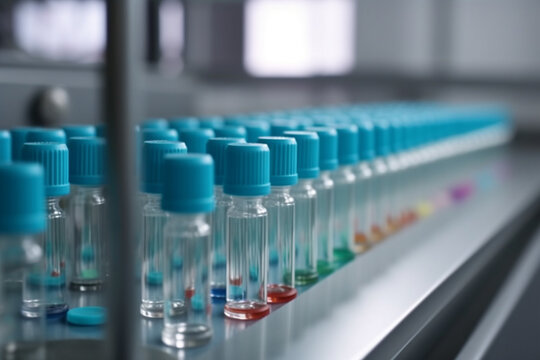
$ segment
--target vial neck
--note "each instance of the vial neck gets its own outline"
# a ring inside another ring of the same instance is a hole
[[[76,192],[82,194],[100,194],[104,191],[102,186],[80,186],[82,185],[71,184],[72,192]]]
[[[290,186],[272,186],[271,189],[272,193],[275,194],[289,194],[290,192]]]
[[[300,187],[311,186],[314,180],[315,179],[307,178],[301,178],[303,179],[299,179],[297,186]]]
[[[51,197],[47,197],[46,201],[47,205],[47,209],[50,211],[51,210],[56,210],[60,207],[59,203],[60,199],[60,197],[49,196]]]
[[[331,171],[329,170],[322,170],[324,171],[320,171],[320,178],[323,179],[330,179],[330,177]]]
[[[162,198],[161,194],[147,193],[146,194],[146,204],[150,206],[159,207],[161,206],[161,198]]]
[[[197,225],[204,224],[206,221],[206,215],[208,214],[202,213],[189,214],[185,213],[171,213],[171,220],[169,220],[178,224]]]
[[[221,197],[223,197],[225,194],[223,190],[223,185],[215,185],[214,188],[214,194],[216,198]]]
[[[233,203],[236,207],[243,208],[249,208],[253,207],[262,206],[262,203],[263,197],[257,196],[252,196],[254,197],[248,196],[233,196]]]

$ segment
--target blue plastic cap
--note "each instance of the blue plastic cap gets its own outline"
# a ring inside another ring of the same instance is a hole
[[[164,130],[169,128],[169,124],[167,120],[163,118],[151,118],[144,121],[143,122],[140,126],[141,129],[145,130],[149,129],[160,130]]]
[[[66,144],[66,135],[63,129],[58,129],[34,128],[28,132],[26,137],[25,142],[29,143],[42,142],[61,143]]]
[[[214,211],[214,163],[211,156],[206,154],[169,154],[165,156],[163,166],[163,180],[162,209],[166,211],[177,213],[208,213]]]
[[[272,186],[288,186],[296,184],[298,181],[297,166],[297,145],[294,138],[286,137],[260,137],[259,142],[267,145],[270,151],[270,182]]]
[[[215,135],[213,130],[208,128],[198,128],[200,129],[187,130],[180,132],[180,140],[186,144],[189,153],[198,153],[202,154],[206,153],[206,145],[209,139],[213,138]]]
[[[374,128],[371,122],[367,121],[361,121],[357,123],[359,140],[358,143],[359,147],[358,153],[360,161],[367,161],[372,160],[375,156],[375,135]]]
[[[199,127],[202,128],[215,129],[224,125],[224,120],[222,117],[218,116],[211,116],[209,117],[205,117],[199,118]]]
[[[245,141],[240,138],[225,138],[220,137],[216,138],[213,138],[208,141],[206,146],[207,148],[207,153],[213,157],[214,163],[215,174],[214,179],[216,185],[223,185],[224,180],[225,166],[225,152],[226,148],[229,144],[236,143],[244,143]]]
[[[374,126],[375,138],[375,152],[377,156],[387,156],[390,152],[390,130],[387,122],[383,121],[377,121]]]
[[[192,117],[188,117],[186,118],[173,118],[169,120],[169,127],[176,130],[179,134],[183,131],[185,130],[192,129],[196,129],[200,126],[196,118]]]
[[[67,322],[73,325],[86,326],[96,326],[103,325],[106,321],[107,316],[107,312],[104,307],[92,306],[87,307],[82,307],[70,309],[67,313],[66,318]]]
[[[67,139],[71,138],[72,137],[95,137],[96,135],[96,127],[92,125],[67,125],[69,126],[64,126],[63,129],[66,135]]]
[[[12,157],[11,152],[12,154],[11,134],[8,131],[4,130],[0,130],[0,164],[8,163],[12,161]]]
[[[34,128],[28,127],[20,127],[18,128],[14,128],[10,130],[12,145],[12,150],[11,152],[13,161],[17,161],[23,159],[21,154],[23,145],[26,141],[26,138],[29,131]]]
[[[163,140],[144,141],[142,156],[143,161],[141,178],[141,191],[147,193],[162,193],[163,187],[163,178],[162,171],[164,157],[168,154],[181,153],[187,153],[187,146],[182,142]]]
[[[322,127],[312,127],[305,130],[318,133],[320,145],[319,156],[319,166],[320,170],[335,170],[338,166],[338,137],[337,132],[334,128]]]
[[[263,121],[249,121],[244,124],[246,131],[246,141],[253,143],[258,141],[259,137],[266,136],[270,136],[270,126],[267,122]]]
[[[340,165],[350,165],[354,164],[358,162],[358,130],[356,125],[348,124],[350,125],[337,125],[335,126],[338,136],[338,160]]]
[[[304,131],[285,131],[284,136],[295,138],[298,148],[297,169],[299,178],[304,179],[317,178],[319,175],[319,147],[320,147],[318,134],[314,132]]]
[[[243,126],[239,126],[229,125],[230,126],[226,126],[220,127],[215,129],[215,137],[219,137],[240,138],[245,139],[247,135],[246,130]]]
[[[174,141],[178,141],[178,132],[173,129],[143,129],[140,135],[141,137],[140,139],[143,144],[146,141],[161,140]]]
[[[95,126],[96,132],[96,136],[101,137],[106,137],[106,125],[104,124],[99,124]]]
[[[42,166],[34,163],[12,163],[8,164],[0,165],[0,205],[0,234],[32,234],[39,233],[45,230],[46,226],[44,175]]]
[[[70,191],[69,176],[69,162],[68,149],[65,144],[57,143],[25,143],[22,152],[23,161],[40,163],[44,168],[45,184],[45,194],[47,197],[68,195]]]
[[[262,196],[270,194],[270,152],[268,146],[263,144],[245,143],[230,144],[226,149],[226,163],[224,183],[224,191],[226,194],[240,196]]]
[[[402,133],[404,129],[403,126],[402,122],[397,120],[395,120],[391,122],[390,127],[390,151],[393,153],[398,153],[402,150],[404,145],[403,142],[403,135]]]
[[[69,156],[69,180],[71,184],[87,186],[99,186],[105,184],[106,154],[106,144],[105,139],[96,137],[73,137],[68,140]]]
[[[273,120],[270,125],[270,132],[271,136],[283,136],[285,131],[291,131],[298,130],[298,123],[292,120],[286,120],[276,119],[278,120]]]

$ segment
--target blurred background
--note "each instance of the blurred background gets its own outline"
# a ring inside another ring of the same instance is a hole
[[[146,23],[141,25],[145,57],[145,70],[142,76],[145,116],[161,117],[220,114],[273,110],[344,103],[395,100],[442,100],[452,102],[506,102],[514,112],[519,130],[526,134],[540,132],[540,101],[540,43],[537,38],[540,33],[540,2],[533,0],[408,0],[274,0],[214,1],[147,0]],[[105,47],[106,19],[104,0],[1,0],[0,6],[0,118],[4,127],[24,124],[45,125],[61,123],[97,123],[101,121],[101,69]]]

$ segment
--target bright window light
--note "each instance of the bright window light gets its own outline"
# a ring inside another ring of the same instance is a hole
[[[355,19],[354,8],[354,0],[252,0],[246,3],[245,22],[245,40],[244,61],[247,71],[254,76],[263,76],[303,77],[318,75],[337,75],[349,72],[354,67],[354,23]]]
[[[61,0],[47,0],[43,1],[23,1],[17,2],[14,11],[14,35],[17,45],[23,50],[32,55],[57,60],[70,60],[86,62],[96,61],[102,56],[105,45],[105,3],[100,0],[74,1]]]

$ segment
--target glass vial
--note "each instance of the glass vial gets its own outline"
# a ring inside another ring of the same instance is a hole
[[[214,209],[214,197],[213,193],[214,177],[213,161],[211,156],[203,154],[167,154],[163,164],[163,186],[162,209],[170,214],[164,233],[164,326],[161,337],[164,344],[179,348],[188,348],[202,345],[208,342],[212,336],[210,317],[212,312],[210,293],[211,263],[211,231],[208,216]]]
[[[317,214],[317,193],[313,186],[313,181],[319,177],[319,138],[316,132],[300,131],[286,131],[284,136],[295,138],[298,147],[297,168],[299,180],[297,184],[292,187],[291,194],[295,201],[295,279],[297,285],[305,285],[314,283],[318,280],[317,259],[318,259]]]
[[[375,135],[375,152],[376,156],[373,162],[373,211],[373,223],[371,226],[371,237],[374,242],[378,242],[382,240],[388,235],[387,222],[387,216],[389,212],[389,183],[388,174],[389,170],[386,158],[389,153],[389,128],[387,123],[381,120],[377,120],[374,125]]]
[[[313,131],[318,134],[320,143],[319,160],[320,174],[318,178],[314,180],[313,186],[317,194],[317,217],[316,221],[317,225],[318,243],[318,254],[317,269],[319,274],[324,276],[330,273],[335,269],[334,258],[334,239],[335,215],[334,182],[330,176],[331,172],[338,167],[338,139],[336,130],[332,128],[318,127],[306,128],[307,131]]]
[[[146,201],[142,209],[142,249],[141,284],[141,297],[140,314],[149,318],[163,318],[163,289],[164,255],[163,251],[164,229],[168,216],[161,208],[161,204],[163,185],[163,177],[162,173],[163,159],[166,154],[186,153],[187,149],[184,143],[165,140],[144,141],[142,155],[141,192],[145,194]]]
[[[10,163],[12,160],[12,152],[11,135],[8,131],[4,130],[0,130],[0,164]]]
[[[6,296],[1,298],[0,325],[1,330],[0,343],[0,351],[6,358],[13,359],[21,358],[44,359],[43,334],[44,317],[42,312],[43,307],[38,306],[43,295],[42,286],[36,289],[35,306],[23,307],[22,315],[26,317],[30,316],[38,318],[33,320],[20,320],[20,293],[14,293],[21,288],[8,288],[5,282],[6,278],[22,281],[22,273],[26,272],[40,263],[43,254],[40,241],[41,235],[46,227],[44,176],[42,167],[37,164],[14,163],[10,164],[0,165],[0,232],[0,279],[0,296]],[[22,331],[17,328],[23,322],[29,322],[32,331]],[[25,313],[26,309],[30,309],[30,313]],[[25,353],[18,353],[22,348]]]
[[[297,295],[295,284],[294,254],[295,248],[294,238],[295,224],[295,202],[290,193],[291,186],[295,185],[298,181],[297,168],[297,145],[294,138],[276,137],[260,137],[259,142],[267,145],[270,150],[270,173],[271,193],[264,199],[263,204],[268,212],[269,261],[267,297],[269,303],[283,303],[293,300]]]
[[[104,175],[105,165],[105,139],[93,137],[73,137],[68,140],[70,167],[71,194],[68,203],[71,231],[71,274],[70,288],[77,291],[94,291],[100,289],[105,281],[107,260],[107,243],[105,234],[106,204],[104,193],[105,179]]]
[[[66,294],[67,245],[66,241],[67,223],[67,215],[60,206],[59,202],[61,198],[69,194],[70,188],[69,181],[69,167],[68,150],[65,144],[55,143],[24,143],[22,155],[24,161],[40,163],[44,167],[47,217],[47,230],[41,237],[42,246],[44,250],[44,258],[37,268],[32,269],[24,281],[23,288],[23,315],[30,317],[35,317],[39,315],[39,306],[44,305],[47,317],[62,317],[68,309]],[[43,299],[40,295],[41,286],[45,287]]]
[[[373,176],[372,163],[375,156],[375,151],[374,147],[375,141],[373,126],[370,122],[362,121],[357,124],[359,136],[359,163],[354,168],[354,172],[356,177],[355,190],[356,203],[355,220],[355,237],[354,248],[356,253],[361,253],[367,250],[371,243],[371,225],[373,221]]]
[[[336,127],[338,138],[338,158],[339,166],[331,175],[335,185],[335,222],[334,261],[341,264],[353,260],[355,255],[354,248],[355,226],[355,186],[356,178],[352,170],[358,159],[358,131],[356,125],[341,125]]]
[[[207,153],[211,155],[214,161],[215,174],[214,179],[215,210],[212,214],[212,246],[213,252],[212,265],[211,294],[212,298],[223,301],[226,297],[226,236],[227,212],[232,204],[232,197],[223,192],[223,186],[225,166],[225,150],[228,145],[232,143],[243,143],[245,140],[238,138],[212,138],[206,144]]]
[[[269,314],[270,309],[267,303],[268,238],[268,214],[266,209],[263,205],[263,198],[270,193],[270,185],[269,166],[270,156],[268,147],[263,144],[232,144],[228,145],[225,153],[226,159],[224,186],[224,192],[232,196],[233,202],[227,213],[227,273],[226,304],[223,312],[227,317],[240,320],[252,320],[259,319]]]

